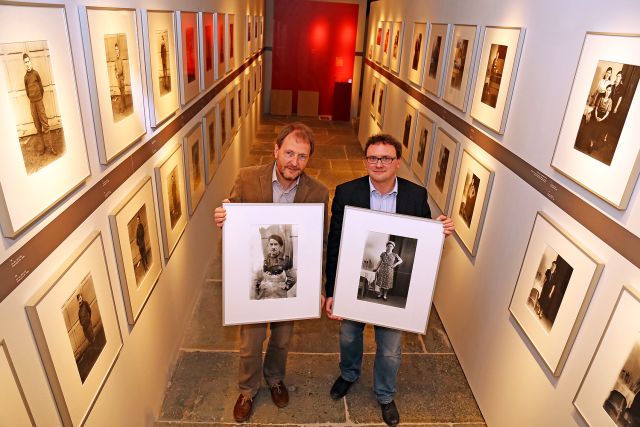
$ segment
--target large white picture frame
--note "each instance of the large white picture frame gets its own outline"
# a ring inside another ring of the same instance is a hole
[[[509,309],[517,323],[554,376],[559,376],[570,351],[598,280],[603,264],[569,235],[544,213],[538,211]]]
[[[402,128],[402,135],[400,140],[402,144],[402,159],[408,164],[410,164],[412,157],[412,151],[415,138],[417,115],[417,109],[408,99],[405,103],[404,121]]]
[[[509,107],[514,86],[521,52],[524,41],[525,28],[498,27],[486,26],[484,33],[471,111],[471,116],[491,130],[499,134],[503,134],[506,126]]]
[[[637,366],[640,355],[640,335],[637,327],[640,322],[640,295],[637,289],[625,285],[621,291],[604,333],[574,400],[574,405],[587,425],[613,427],[624,425],[638,425],[637,410],[628,410],[632,406],[637,407],[638,391],[636,386],[639,375]],[[630,380],[636,380],[635,384]]]
[[[442,222],[410,216],[394,214],[347,206],[345,210],[334,294],[333,314],[343,318],[421,334],[425,333],[444,240]],[[398,257],[403,261],[393,270],[381,268],[383,257],[393,257],[397,264]],[[390,289],[384,291],[386,296],[378,299],[375,288],[386,289],[391,284]],[[393,245],[390,255],[388,251],[390,241]]]
[[[200,64],[202,60],[200,53],[200,31],[199,29],[200,21],[198,12],[186,11],[176,11],[176,16],[178,31],[178,44],[180,47],[179,62],[180,78],[180,99],[183,106],[187,104],[198,95],[201,89],[201,79]]]
[[[210,183],[217,170],[219,157],[219,138],[218,133],[219,123],[217,122],[216,107],[214,105],[206,112],[202,119],[202,123],[204,135],[205,164],[207,183]]]
[[[377,23],[377,29],[375,35],[375,43],[374,52],[373,56],[376,63],[380,64],[381,52],[382,52],[383,30],[384,22],[381,21]]]
[[[451,105],[463,112],[466,112],[468,106],[469,92],[472,80],[472,73],[474,69],[474,61],[477,48],[479,27],[475,25],[459,25],[457,24],[453,26],[452,35],[452,39],[449,52],[444,84],[443,99]]]
[[[433,145],[434,131],[436,127],[434,121],[423,112],[419,112],[417,120],[412,153],[411,168],[412,171],[422,184],[426,183],[432,148]]]
[[[147,100],[149,111],[150,123],[153,128],[158,126],[177,111],[180,105],[179,100],[176,48],[175,16],[173,11],[150,10],[142,12],[143,43],[144,47],[147,84]]]
[[[453,204],[451,208],[451,217],[456,225],[455,232],[471,256],[475,256],[478,248],[480,237],[495,172],[485,166],[465,149],[461,159]]]
[[[618,209],[626,208],[639,174],[640,132],[640,122],[634,119],[640,115],[640,96],[637,89],[640,72],[640,35],[586,33],[582,50],[551,165],[557,170]],[[610,107],[606,101],[605,91],[611,85]],[[602,104],[601,113],[594,105]],[[610,68],[610,78],[605,77]],[[616,83],[619,78],[622,84]]]
[[[225,40],[226,44],[226,71],[228,72],[232,71],[235,67],[235,59],[236,55],[235,42],[235,33],[236,29],[235,18],[235,14],[226,14],[225,18],[226,18],[225,22],[226,32]]]
[[[114,304],[101,234],[95,232],[78,249],[27,303],[25,307],[59,413],[65,426],[77,426],[82,424],[108,376],[122,347],[122,339]]]
[[[216,31],[216,43],[215,43],[217,63],[216,78],[221,79],[225,75],[227,70],[226,61],[227,54],[226,52],[227,48],[226,33],[227,35],[226,26],[226,15],[223,13],[215,13]]]
[[[422,82],[423,73],[427,40],[427,36],[428,24],[424,22],[414,22],[413,27],[412,42],[408,49],[404,49],[408,52],[408,75],[409,81],[419,87],[421,86]]]
[[[445,69],[445,60],[448,49],[450,26],[449,24],[433,23],[430,26],[428,45],[426,52],[425,69],[424,73],[423,86],[427,91],[439,98],[441,94],[443,70]]]
[[[141,138],[146,132],[145,116],[138,34],[138,22],[135,9],[123,9],[88,7],[81,7],[80,16],[82,26],[87,70],[99,157],[102,164],[108,164]]]
[[[389,69],[390,60],[391,34],[393,22],[388,22],[383,22],[383,36],[381,50],[381,65],[385,68]]]
[[[404,32],[404,21],[397,21],[393,23],[392,41],[390,63],[390,71],[397,75],[399,74],[402,56],[402,52]]]
[[[162,161],[154,170],[156,181],[156,187],[162,232],[163,248],[165,259],[169,259],[173,251],[186,227],[189,218],[185,188],[184,162],[181,150],[182,144],[177,144],[171,151],[167,158]]]
[[[114,244],[119,275],[128,322],[131,326],[135,323],[153,290],[162,270],[162,265],[159,242],[157,231],[156,214],[152,181],[150,177],[146,177],[112,212],[109,217]]]
[[[215,14],[211,12],[199,12],[200,24],[199,24],[201,44],[200,42],[201,74],[202,88],[205,90],[212,87],[216,79],[217,63],[215,55]]]
[[[227,217],[223,230],[223,325],[255,323],[313,318],[320,318],[320,297],[322,277],[322,268],[324,205],[320,203],[288,204],[250,204],[226,203]]]
[[[0,340],[0,383],[3,387],[2,392],[2,404],[0,407],[0,425],[4,426],[21,427],[36,427],[35,423],[25,397],[5,342],[4,340]]]
[[[70,44],[64,6],[21,5],[1,4],[0,15],[10,17],[4,20],[0,30],[0,135],[2,142],[0,146],[0,226],[5,237],[14,238],[83,183],[90,173]],[[33,100],[33,105],[43,105],[47,118],[46,128],[34,119],[31,110],[31,102],[24,85],[26,72],[25,53],[29,58],[32,70],[38,73],[42,85],[43,98]]]
[[[437,128],[433,151],[432,150],[430,172],[427,186],[429,194],[443,214],[448,214],[452,186],[456,172],[455,167],[457,163],[459,143],[447,132],[441,128]]]

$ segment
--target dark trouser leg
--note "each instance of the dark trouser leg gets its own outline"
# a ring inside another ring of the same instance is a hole
[[[271,386],[284,379],[286,368],[289,344],[293,330],[293,321],[287,321],[285,322],[275,322],[270,324],[271,333],[265,357],[263,369],[263,374],[268,385]]]
[[[260,373],[262,365],[262,345],[266,337],[267,323],[261,324],[242,325],[240,328],[239,369],[238,382],[241,393],[247,398],[250,399],[254,397],[260,386]]]

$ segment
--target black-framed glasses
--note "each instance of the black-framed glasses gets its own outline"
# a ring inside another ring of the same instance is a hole
[[[381,157],[373,156],[368,156],[364,158],[367,160],[366,161],[370,164],[377,164],[379,160],[383,164],[388,165],[392,163],[397,158],[395,157],[389,157],[385,156]]]

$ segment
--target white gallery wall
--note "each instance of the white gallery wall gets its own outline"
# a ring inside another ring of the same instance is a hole
[[[174,137],[142,164],[114,193],[105,196],[105,201],[76,229],[6,298],[0,302],[0,342],[4,341],[14,372],[35,425],[44,426],[62,425],[45,370],[24,307],[41,289],[87,238],[97,232],[101,233],[115,310],[122,340],[122,347],[85,421],[85,426],[133,426],[152,425],[158,415],[167,382],[177,355],[179,343],[213,259],[220,255],[221,234],[212,221],[213,210],[229,193],[240,165],[248,153],[248,146],[255,133],[260,113],[260,95],[240,121],[241,125],[219,165],[213,180],[207,186],[202,200],[188,222],[185,230],[170,258],[162,261],[163,271],[134,326],[128,323],[118,271],[113,238],[108,216],[135,188],[143,179],[150,177],[154,185],[154,202],[157,220],[160,224],[154,169],[182,142],[188,131],[201,122],[205,113],[217,104],[221,96],[241,81],[239,76],[181,128]],[[247,14],[264,16],[264,2],[260,0],[186,0],[180,1],[114,0],[90,2],[63,1],[67,20],[67,27],[71,48],[84,135],[91,173],[85,183],[15,239],[3,238],[0,248],[0,261],[11,260],[14,253],[92,187],[103,184],[102,179],[117,167],[131,161],[128,157],[163,129],[175,116],[156,129],[149,127],[148,110],[145,105],[147,134],[107,166],[100,163],[96,141],[85,58],[88,54],[83,43],[79,12],[81,6],[136,8],[138,23],[140,10],[208,11],[235,14],[235,70],[245,62],[245,18]],[[202,90],[199,95],[176,113],[178,115],[205,94]],[[138,48],[143,50],[141,30],[138,35]],[[2,15],[0,25],[13,17]],[[146,98],[146,83],[143,77],[143,90]],[[15,184],[3,182],[3,186]]]
[[[495,174],[476,256],[470,256],[456,235],[446,240],[434,301],[488,426],[557,426],[588,425],[572,404],[624,286],[640,291],[640,270],[513,172],[424,106],[414,102],[418,108],[461,144],[459,153],[466,149]],[[428,96],[494,139],[516,155],[611,218],[636,236],[640,236],[640,199],[636,185],[626,209],[620,211],[550,167],[574,78],[586,32],[640,34],[640,2],[629,0],[614,0],[606,4],[592,0],[552,1],[500,0],[458,1],[432,0],[381,0],[372,3],[365,46],[369,43],[380,21],[405,21],[400,79],[408,83],[409,59],[413,22],[423,22],[491,26],[522,27],[526,32],[504,135],[498,135],[471,118],[469,114],[460,112],[439,98]],[[560,375],[554,376],[510,313],[509,308],[536,215],[542,211],[605,265],[591,299],[586,300],[586,312]],[[382,131],[402,138],[405,104],[409,95],[382,75],[382,81],[389,83],[382,130],[369,113],[371,83],[382,74],[365,64],[363,96],[360,117],[359,140],[363,143],[369,135]],[[410,168],[404,165],[401,175],[417,181]],[[475,83],[478,65],[476,56],[471,77]],[[604,352],[616,352],[616,348],[606,348]],[[439,213],[432,200],[432,212]]]

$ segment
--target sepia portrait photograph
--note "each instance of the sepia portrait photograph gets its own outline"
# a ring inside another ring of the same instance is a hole
[[[427,188],[429,194],[443,214],[448,212],[448,208],[453,180],[453,176],[455,172],[453,169],[457,159],[458,143],[446,132],[442,128],[438,128],[434,145],[433,155],[431,160],[429,180]]]
[[[8,97],[11,101],[20,150],[27,175],[30,175],[45,167],[65,154],[65,140],[60,111],[58,107],[56,86],[51,65],[50,51],[46,40],[40,40],[0,44],[0,59],[7,84]]]
[[[216,112],[215,105],[203,117],[205,147],[205,158],[206,174],[207,184],[211,181],[218,167],[217,140],[217,133]]]
[[[235,40],[234,35],[234,31],[235,14],[227,14],[227,29],[228,37],[227,41],[228,43],[227,47],[228,59],[226,63],[227,71],[231,71],[234,67],[235,61],[234,42]]]
[[[511,314],[515,320],[514,325],[523,330],[521,336],[530,341],[532,345],[527,347],[537,352],[541,358],[540,363],[555,376],[559,375],[570,352],[573,341],[582,321],[588,303],[594,290],[603,266],[589,251],[565,231],[549,215],[539,211],[535,216],[533,226],[509,308]]]
[[[640,426],[640,398],[638,395],[640,392],[640,338],[634,344],[623,366],[615,380],[615,382],[609,395],[603,404],[604,410],[615,423],[616,427],[636,427]]]
[[[156,31],[156,36],[160,49],[157,53],[159,55],[159,59],[158,63],[161,68],[157,78],[160,96],[163,96],[171,92],[172,88],[171,77],[171,71],[169,67],[170,54],[169,37],[169,32],[165,29]]]
[[[392,22],[383,22],[383,31],[384,37],[383,35],[382,50],[382,56],[381,65],[386,68],[388,68],[390,59],[389,57],[390,53],[390,44],[391,30]]]
[[[142,281],[154,262],[151,246],[147,216],[147,208],[144,203],[127,224],[129,243],[132,256],[131,262],[135,274],[136,284],[139,286]]]
[[[237,127],[236,105],[235,106],[236,102],[235,90],[231,90],[228,95],[229,101],[229,110],[230,126],[230,130],[233,134],[237,129],[238,125]]]
[[[445,53],[448,47],[448,40],[450,24],[431,24],[431,28],[427,48],[426,68],[423,85],[426,90],[439,97],[441,95],[442,77],[442,72],[444,65],[445,57]]]
[[[180,195],[181,183],[179,182],[180,178],[178,171],[178,165],[169,173],[167,180],[168,185],[167,192],[168,203],[171,229],[175,228],[177,223],[182,216],[183,212]]]
[[[370,88],[371,93],[370,100],[371,100],[370,107],[370,114],[375,120],[376,114],[376,99],[377,101],[376,95],[376,91],[378,83],[378,79],[376,77],[372,77],[371,84],[371,90]]]
[[[217,35],[216,44],[218,59],[217,57],[218,65],[218,79],[225,75],[226,70],[225,59],[226,48],[225,43],[225,36],[226,32],[225,28],[225,24],[226,14],[216,13],[217,25]]]
[[[222,235],[223,253],[223,321],[224,325],[256,323],[320,317],[320,295],[322,279],[323,221],[325,208],[322,203],[223,203],[228,215]]]
[[[344,210],[343,235],[341,240],[335,284],[333,314],[354,321],[370,323],[389,328],[420,333],[425,332],[444,237],[441,223],[430,219],[394,214],[347,206]]]
[[[192,216],[204,194],[205,188],[205,167],[204,148],[202,136],[202,121],[198,121],[196,125],[190,130],[184,138],[184,151],[186,171],[186,186],[188,190],[187,196],[189,207],[189,212]]]
[[[387,234],[373,231],[368,231],[361,263],[362,267],[357,299],[400,308],[405,308],[412,274],[417,240],[412,238]]]
[[[412,157],[411,168],[413,172],[422,184],[426,183],[428,169],[431,155],[434,126],[434,122],[424,114],[420,113],[418,116],[417,120]]]
[[[62,314],[67,329],[67,333],[76,362],[81,381],[85,381],[106,344],[106,340],[93,282],[92,276],[89,274],[62,306]]]
[[[218,108],[220,120],[221,144],[221,159],[223,158],[230,145],[230,137],[227,122],[226,96],[220,99],[218,104]]]
[[[404,31],[404,21],[398,21],[393,23],[392,42],[391,49],[390,68],[393,73],[398,74],[399,72],[402,55],[402,50]]]
[[[482,89],[481,102],[495,109],[500,89],[508,47],[507,45],[492,44],[490,49],[488,62],[486,64],[486,70],[484,74],[484,80]]]
[[[586,97],[585,107],[578,130],[574,147],[577,150],[609,166],[615,154],[619,139],[625,125],[630,106],[635,94],[640,76],[640,66],[600,60],[597,65],[589,92]]]
[[[467,171],[465,178],[461,201],[458,209],[458,213],[468,228],[471,226],[474,211],[476,204],[476,200],[480,183],[480,178],[471,171]]]
[[[415,22],[413,25],[413,29],[412,42],[410,46],[409,65],[409,81],[419,86],[422,82],[422,72],[424,60],[424,54],[425,50],[427,25],[426,23],[419,23]]]
[[[131,76],[129,66],[129,57],[126,34],[122,33],[116,34],[105,34],[104,39],[105,50],[109,80],[109,84],[113,121],[117,122],[134,113],[134,108],[131,89]]]
[[[449,56],[446,70],[443,99],[455,107],[464,112],[467,107],[467,95],[470,81],[471,69],[476,41],[477,27],[470,25],[454,25],[452,33],[452,45],[449,51]]]
[[[403,146],[402,153],[402,157],[408,164],[411,160],[411,156],[412,152],[414,135],[416,126],[415,125],[417,109],[407,102],[406,101],[405,106],[404,120],[402,130],[402,137],[401,141]]]
[[[252,264],[254,268],[249,292],[251,300],[260,300],[296,297],[297,267],[298,230],[296,224],[272,224],[268,225],[253,225],[255,239],[252,242],[251,248]]]
[[[425,155],[427,150],[427,142],[429,133],[429,129],[425,128],[421,128],[419,135],[419,139],[417,148],[418,150],[416,157],[416,161],[421,168],[424,164]]]

